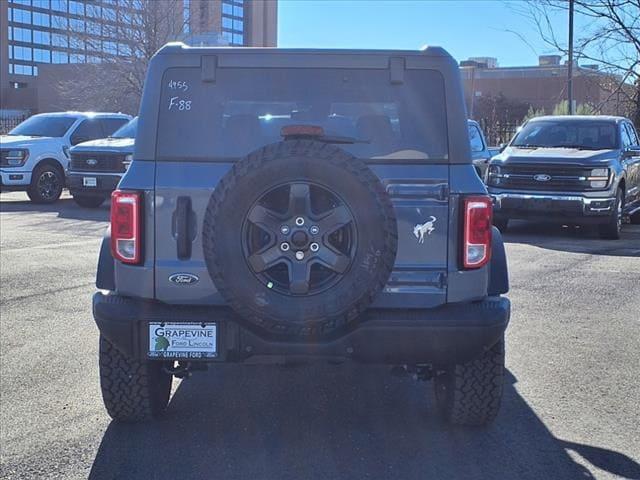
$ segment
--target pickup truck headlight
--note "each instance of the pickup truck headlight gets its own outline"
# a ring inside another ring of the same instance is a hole
[[[29,151],[25,149],[13,149],[7,151],[5,155],[5,165],[9,167],[16,167],[23,166],[28,158],[29,154]]]
[[[497,165],[489,165],[487,172],[487,183],[491,185],[498,185],[500,182],[501,175],[500,174],[500,167]]]
[[[125,169],[125,172],[129,168],[133,159],[133,155],[131,154],[127,154],[129,155],[126,155],[123,161],[123,165]]]
[[[609,168],[599,168],[591,170],[590,175],[588,178],[590,182],[590,188],[604,188],[607,186],[609,179]]]

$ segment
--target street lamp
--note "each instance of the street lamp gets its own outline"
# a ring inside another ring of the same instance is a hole
[[[573,38],[574,34],[573,30],[574,16],[574,0],[569,0],[569,34],[568,57],[568,114],[572,116],[574,112],[573,101]]]

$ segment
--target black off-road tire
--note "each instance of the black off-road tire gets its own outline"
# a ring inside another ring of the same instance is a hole
[[[249,327],[287,340],[294,339],[303,340],[331,336],[356,319],[370,304],[387,282],[395,261],[397,246],[397,225],[393,207],[384,187],[376,175],[361,161],[336,146],[308,140],[290,140],[263,147],[237,162],[217,185],[208,205],[203,224],[203,245],[208,270],[218,290]],[[249,267],[241,243],[241,232],[251,206],[270,188],[297,182],[311,182],[336,192],[353,214],[354,222],[359,232],[357,244],[350,268],[344,273],[337,284],[322,292],[308,295],[290,296],[270,289],[260,281]]]
[[[32,173],[32,179],[27,191],[27,195],[33,203],[42,204],[48,204],[55,203],[60,197],[65,184],[65,178],[63,170],[58,166],[57,166],[52,163],[48,162],[38,166]],[[50,194],[44,194],[39,187],[39,179],[44,175],[50,175],[56,181],[57,187],[51,190]]]
[[[443,419],[452,424],[462,426],[483,426],[493,421],[499,410],[503,391],[505,358],[504,351],[504,339],[502,339],[478,358],[463,364],[450,366],[438,372],[434,380],[434,387],[437,408]]]
[[[74,200],[80,207],[87,208],[97,208],[101,206],[105,201],[106,197],[92,196],[76,195],[72,195]]]
[[[622,213],[624,206],[624,193],[622,188],[618,188],[614,207],[612,213],[606,223],[599,225],[599,234],[602,239],[617,240],[620,238],[622,223]]]
[[[157,417],[164,412],[168,404],[173,376],[166,374],[163,370],[163,363],[158,361],[139,361],[128,357],[118,350],[114,345],[101,335],[99,349],[99,360],[100,382],[104,405],[109,415],[116,421],[129,423],[134,422],[147,421]]]
[[[507,218],[496,218],[494,217],[493,221],[493,225],[496,226],[501,233],[505,233],[507,231],[508,227],[509,219]]]

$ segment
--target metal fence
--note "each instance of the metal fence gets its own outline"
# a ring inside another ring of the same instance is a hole
[[[516,132],[520,124],[518,123],[493,123],[486,119],[478,119],[487,141],[490,146],[497,146],[503,143],[508,143]]]
[[[11,130],[30,116],[32,114],[28,111],[20,110],[4,110],[0,112],[0,134],[5,134]]]

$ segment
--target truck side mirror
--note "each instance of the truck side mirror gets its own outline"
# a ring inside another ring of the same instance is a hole
[[[506,149],[507,145],[506,143],[501,143],[499,146],[499,153],[501,153]]]

